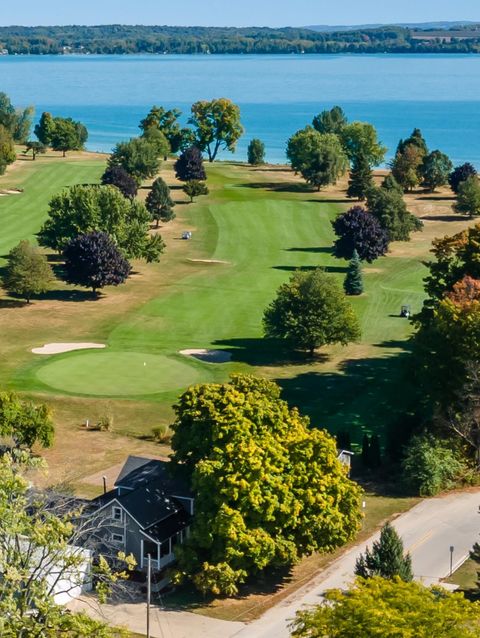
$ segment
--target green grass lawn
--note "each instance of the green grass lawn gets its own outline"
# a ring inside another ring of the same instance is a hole
[[[160,264],[134,264],[135,274],[125,286],[110,290],[97,302],[87,292],[75,291],[59,282],[58,289],[28,308],[10,308],[4,318],[5,354],[0,364],[0,383],[44,398],[60,409],[64,423],[69,423],[69,404],[73,415],[96,411],[100,399],[109,400],[108,411],[114,413],[118,432],[145,436],[152,425],[171,421],[171,407],[181,391],[191,383],[225,380],[233,370],[250,371],[275,379],[282,385],[284,397],[312,419],[312,424],[332,430],[349,429],[354,442],[359,443],[365,431],[377,431],[381,436],[389,422],[404,411],[409,399],[404,363],[408,356],[407,339],[411,332],[410,323],[398,316],[401,305],[410,304],[414,313],[422,307],[426,259],[432,237],[459,230],[439,220],[406,243],[393,245],[391,253],[364,268],[365,294],[351,301],[363,327],[361,343],[327,348],[313,360],[290,354],[262,337],[262,314],[278,288],[296,269],[324,268],[342,283],[347,263],[330,255],[334,238],[330,222],[349,203],[336,196],[312,193],[290,174],[276,168],[257,169],[221,163],[208,167],[210,194],[192,205],[177,204],[177,219],[162,229],[168,249]],[[7,230],[1,238],[4,253],[22,238],[34,235],[45,217],[50,196],[70,183],[97,181],[102,169],[102,160],[93,158],[64,160],[45,158],[26,163],[1,181],[0,187],[12,186],[26,189],[22,195],[0,198],[0,219]],[[31,348],[52,341],[84,341],[104,341],[108,349],[42,357],[31,354]],[[182,349],[211,347],[231,350],[234,361],[226,364],[209,364],[177,354]],[[182,229],[192,229],[194,238],[187,243],[179,240]],[[170,183],[174,183],[170,162],[163,174]],[[194,259],[213,259],[225,263],[201,263]]]

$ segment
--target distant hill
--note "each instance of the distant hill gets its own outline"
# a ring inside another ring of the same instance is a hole
[[[480,27],[475,25],[456,26],[452,23],[440,23],[443,27],[431,23],[415,28],[391,25],[373,28],[359,27],[332,27],[329,32],[303,28],[287,28],[277,29],[262,27],[240,28],[122,25],[24,27],[20,26],[0,27],[0,55],[136,54],[269,54],[406,53],[480,53]]]
[[[479,24],[478,22],[470,21],[451,21],[449,22],[442,21],[438,22],[410,23],[393,23],[389,24],[385,23],[356,25],[311,25],[304,27],[314,31],[325,33],[340,32],[344,32],[382,28],[389,26],[395,26],[417,30],[447,30],[464,26],[470,27]]]

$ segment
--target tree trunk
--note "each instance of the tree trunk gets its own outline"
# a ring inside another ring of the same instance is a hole
[[[63,155],[64,159],[66,156],[66,152],[67,151],[63,150]]]

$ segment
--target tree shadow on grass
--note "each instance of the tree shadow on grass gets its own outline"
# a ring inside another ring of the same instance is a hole
[[[214,345],[231,351],[233,360],[234,361],[246,363],[253,366],[292,366],[305,365],[309,363],[323,363],[328,360],[328,355],[316,353],[313,358],[307,353],[297,351],[293,351],[287,348],[282,340],[259,338],[234,339],[215,340]]]
[[[316,270],[320,269],[328,273],[341,273],[345,274],[349,268],[341,266],[294,266],[286,265],[284,266],[273,266],[272,269],[280,270],[290,272],[294,272],[298,271],[307,272]]]
[[[332,254],[332,247],[324,247],[316,246],[314,247],[292,247],[287,249],[283,249],[284,251],[289,252],[302,252],[313,253]]]
[[[310,203],[325,204],[325,203],[330,204],[350,204],[354,205],[358,205],[358,202],[355,204],[355,202],[345,198],[341,198],[321,197],[322,193],[319,191],[319,199],[312,199],[306,200]]]
[[[64,290],[50,290],[35,297],[38,300],[52,301],[75,302],[96,301],[102,297],[102,293],[95,294],[90,290],[68,290],[62,289]]]
[[[243,188],[266,190],[277,192],[302,193],[312,193],[312,189],[306,184],[292,183],[264,182],[251,182],[249,183],[242,183],[237,185],[238,187]]]
[[[426,221],[453,222],[457,222],[461,221],[464,222],[469,220],[470,218],[464,215],[457,215],[453,214],[451,215],[425,215],[419,218],[421,219],[419,220]]]
[[[297,406],[301,413],[310,417],[313,426],[325,428],[333,432],[340,430],[348,431],[353,444],[360,444],[364,433],[376,433],[383,439],[389,424],[396,420],[411,407],[417,393],[410,378],[410,355],[403,342],[398,344],[391,342],[379,345],[386,348],[404,347],[399,353],[383,357],[373,357],[362,359],[348,359],[341,363],[337,371],[314,371],[303,373],[291,378],[280,378],[276,380],[283,390],[282,396],[292,406]]]
[[[26,301],[21,299],[7,299],[4,298],[0,299],[0,309],[7,309],[20,308],[25,306],[28,305]]]

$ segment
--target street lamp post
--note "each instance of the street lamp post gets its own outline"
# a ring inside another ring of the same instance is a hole
[[[454,546],[450,546],[450,577],[452,576],[453,572],[453,560]]]

